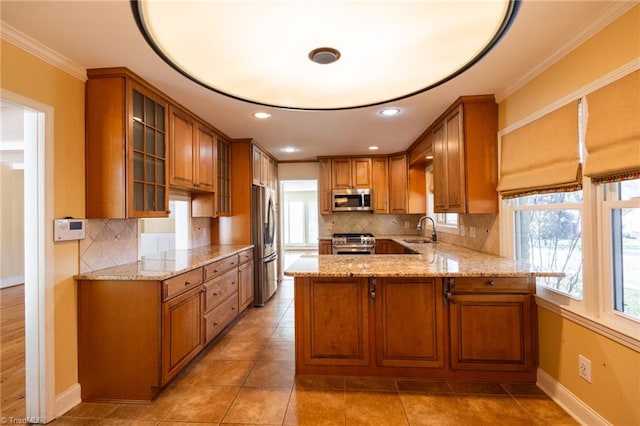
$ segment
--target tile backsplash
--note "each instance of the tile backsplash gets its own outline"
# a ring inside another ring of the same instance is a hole
[[[86,238],[80,241],[80,274],[114,266],[138,261],[138,219],[87,219],[87,227]],[[195,248],[209,245],[211,236],[210,218],[191,218],[191,247]]]
[[[364,212],[338,212],[328,215],[319,215],[319,234],[320,238],[326,238],[331,237],[333,233],[364,232],[368,232],[377,235],[417,235],[418,232],[416,228],[417,222],[421,215],[417,214],[404,214],[400,215],[390,214],[376,214]]]

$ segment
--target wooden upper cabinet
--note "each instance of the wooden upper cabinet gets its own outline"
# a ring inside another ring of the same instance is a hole
[[[273,169],[271,165],[273,161],[270,157],[258,147],[254,145],[252,148],[252,184],[260,186],[269,186],[273,184],[271,174]]]
[[[389,213],[389,178],[387,157],[376,157],[372,159],[372,181],[373,201],[374,213]]]
[[[269,187],[274,190],[278,190],[278,184],[279,180],[278,175],[278,165],[276,161],[270,158],[269,161]]]
[[[407,156],[404,154],[389,157],[389,185],[390,213],[401,214],[408,212],[407,183],[407,175],[408,171],[407,164]]]
[[[370,158],[334,158],[332,161],[332,189],[348,189],[371,188],[372,184],[372,163]]]
[[[192,190],[210,192],[215,192],[215,166],[216,136],[213,130],[197,120],[194,116],[174,105],[169,106],[171,144],[170,142],[170,185]]]
[[[217,169],[216,167],[217,179],[216,208],[216,214],[219,216],[230,216],[232,212],[231,205],[231,148],[228,142],[218,137],[217,142]]]
[[[434,212],[439,213],[498,213],[497,175],[497,105],[492,95],[460,97],[432,126],[432,137],[434,157],[433,169],[434,181]]]
[[[86,133],[85,137],[86,185],[86,218],[115,218],[166,217],[168,213],[168,188],[167,145],[168,101],[161,93],[125,68],[87,69],[86,98]]]
[[[318,202],[320,214],[332,214],[332,159],[319,159],[319,170],[318,193]]]

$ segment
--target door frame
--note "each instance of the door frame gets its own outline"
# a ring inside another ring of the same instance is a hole
[[[36,130],[34,135],[30,135],[35,141],[34,150],[25,145],[25,174],[24,178],[25,208],[24,212],[25,218],[25,353],[26,416],[31,423],[46,423],[56,418],[55,372],[54,281],[53,258],[54,254],[53,235],[53,129],[54,108],[50,106],[1,88],[0,95],[2,100],[22,107],[34,114],[26,114],[25,118],[32,121]]]

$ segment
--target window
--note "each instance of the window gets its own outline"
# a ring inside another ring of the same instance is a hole
[[[317,181],[282,181],[283,195],[283,217],[284,245],[285,249],[301,249],[317,247],[318,236]]]
[[[640,179],[603,184],[603,212],[602,217],[603,253],[605,257],[603,276],[605,287],[606,310],[612,313],[619,314],[640,320]]]
[[[582,191],[554,193],[531,195],[510,200],[514,213],[515,259],[532,264],[543,270],[560,272],[564,273],[564,277],[538,277],[538,283],[556,291],[578,299],[583,297],[581,228]]]

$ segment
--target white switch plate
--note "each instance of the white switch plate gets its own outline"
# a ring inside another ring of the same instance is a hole
[[[86,219],[54,219],[54,242],[77,240],[85,239],[86,231]]]

